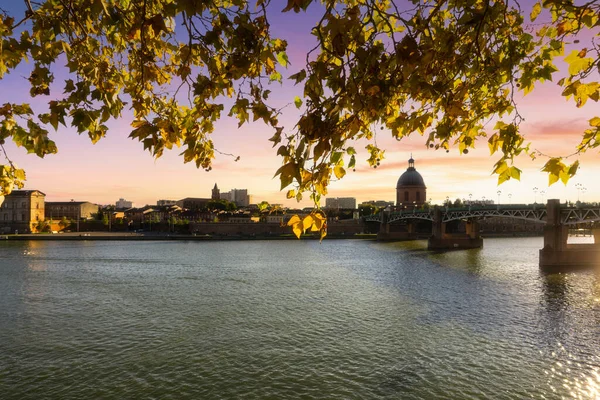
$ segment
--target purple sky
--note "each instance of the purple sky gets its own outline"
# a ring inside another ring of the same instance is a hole
[[[297,207],[297,202],[285,199],[285,191],[279,192],[280,180],[272,178],[281,161],[267,139],[273,134],[270,128],[258,121],[238,129],[236,120],[225,117],[217,124],[213,138],[217,150],[242,157],[237,163],[232,157],[218,155],[210,173],[184,163],[177,150],[169,152],[156,161],[139,143],[127,138],[130,131],[131,113],[125,112],[121,120],[110,122],[108,136],[93,146],[86,136],[78,136],[74,129],[60,126],[58,132],[50,132],[60,151],[41,160],[10,144],[5,146],[14,162],[27,172],[26,189],[37,189],[47,194],[47,200],[85,200],[102,204],[114,203],[120,196],[132,201],[136,205],[153,204],[160,199],[180,199],[184,197],[208,197],[215,182],[223,192],[233,188],[246,189],[254,196],[255,203],[263,200]],[[359,150],[356,172],[351,171],[340,182],[332,182],[329,192],[330,197],[355,197],[359,200],[394,200],[396,180],[406,168],[411,152],[428,188],[428,197],[439,203],[446,198],[483,198],[497,200],[500,189],[500,202],[508,202],[509,192],[512,203],[540,201],[542,197],[576,201],[579,196],[574,184],[581,183],[588,189],[581,198],[587,201],[597,201],[600,197],[600,186],[596,177],[599,165],[596,152],[581,157],[582,166],[578,174],[566,187],[560,182],[548,188],[548,176],[540,170],[545,161],[542,157],[534,162],[524,156],[517,161],[523,171],[521,182],[511,181],[497,187],[497,176],[490,175],[497,156],[490,157],[486,141],[479,142],[477,150],[461,156],[456,149],[449,153],[425,149],[425,138],[417,135],[397,143],[385,129],[377,135],[377,144],[386,149],[386,158],[378,169],[369,168],[366,161],[365,141],[354,146]],[[531,94],[519,100],[520,113],[527,119],[522,128],[533,148],[550,155],[563,155],[572,153],[589,118],[600,113],[600,104],[590,101],[580,110],[560,96],[561,89],[552,82],[540,86]],[[294,96],[301,95],[301,89],[285,79],[303,67],[306,51],[314,45],[309,32],[319,11],[319,6],[311,6],[308,13],[273,13],[270,18],[274,36],[286,39],[291,66],[283,73],[285,84],[272,83],[272,100],[281,105],[293,102]],[[47,102],[48,98],[41,97],[30,99],[27,77],[30,66],[26,64],[0,81],[0,102],[30,102],[34,105]],[[281,121],[287,127],[292,127],[299,114],[293,105],[288,107]],[[15,1],[1,7],[21,10],[17,15],[23,12],[22,3]],[[60,95],[63,85],[57,73],[55,93]],[[307,199],[298,205],[303,207],[312,205]],[[533,187],[538,187],[536,196]]]

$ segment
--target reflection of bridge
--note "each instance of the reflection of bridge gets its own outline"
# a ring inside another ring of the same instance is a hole
[[[558,200],[549,200],[547,205],[491,205],[456,208],[435,208],[427,210],[415,210],[385,211],[376,215],[364,217],[366,221],[376,221],[381,223],[378,238],[382,240],[392,240],[396,238],[389,228],[390,224],[399,221],[407,221],[408,238],[414,238],[415,224],[418,220],[425,220],[432,221],[432,234],[428,242],[428,249],[453,249],[476,248],[481,247],[483,243],[480,233],[478,220],[490,217],[496,217],[526,220],[544,224],[544,248],[540,250],[540,266],[549,269],[595,264],[600,260],[600,242],[598,247],[594,245],[567,245],[568,230],[569,226],[600,221],[600,206],[590,207],[586,206],[576,207],[570,207],[560,204]],[[459,235],[446,233],[446,223],[457,220],[466,221],[466,234]],[[600,240],[600,230],[594,236]]]

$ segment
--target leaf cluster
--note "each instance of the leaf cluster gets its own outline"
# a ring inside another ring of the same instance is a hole
[[[434,0],[403,2],[395,0],[288,0],[281,11],[281,3],[264,0],[92,0],[45,0],[37,4],[24,0],[27,10],[21,18],[0,11],[0,79],[13,72],[24,62],[30,62],[29,95],[49,99],[44,106],[8,103],[0,105],[0,144],[9,139],[40,157],[57,152],[48,130],[70,125],[95,143],[107,134],[107,121],[120,118],[126,107],[133,109],[130,136],[157,158],[167,150],[179,147],[184,161],[209,171],[217,151],[211,139],[217,121],[226,114],[239,120],[239,124],[261,120],[275,131],[271,140],[283,164],[276,173],[289,198],[301,199],[307,191],[317,205],[333,179],[342,179],[356,163],[358,143],[364,144],[367,164],[376,169],[385,158],[385,151],[376,144],[378,130],[388,131],[397,141],[414,134],[424,135],[426,147],[448,151],[453,148],[466,155],[480,138],[486,138],[492,155],[500,157],[493,168],[499,183],[521,177],[514,161],[521,153],[536,157],[520,131],[521,117],[514,97],[531,92],[537,83],[556,79],[558,59],[568,64],[568,72],[558,82],[566,99],[573,99],[577,107],[600,98],[600,83],[593,80],[600,61],[600,49],[596,41],[580,46],[576,38],[583,30],[596,35],[600,24],[600,0],[576,4],[571,0],[545,0],[535,3],[529,13],[513,0]],[[323,11],[311,33],[316,46],[307,54],[306,63],[288,77],[303,89],[303,95],[289,100],[302,112],[295,125],[286,129],[278,122],[281,110],[269,105],[269,83],[282,82],[281,68],[290,67],[286,41],[272,36],[268,16],[280,11],[290,18],[314,5]],[[564,156],[550,156],[544,169],[549,175],[551,184],[559,179],[565,183],[577,171],[578,163],[564,164]],[[574,154],[599,147],[599,117],[591,119]],[[14,171],[0,182],[4,192],[10,191],[9,182],[22,182]],[[70,76],[63,82],[55,82],[55,74],[64,67]],[[575,48],[565,57],[565,44]],[[496,123],[492,130],[485,127],[490,120]]]

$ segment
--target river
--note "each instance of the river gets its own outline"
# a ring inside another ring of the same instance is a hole
[[[541,238],[486,239],[482,249],[435,254],[424,250],[425,242],[385,243],[356,240],[187,242],[0,241],[0,399],[14,399],[447,399],[600,398],[600,272],[543,275],[536,264]]]

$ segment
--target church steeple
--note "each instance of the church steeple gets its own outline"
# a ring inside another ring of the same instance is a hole
[[[212,194],[211,199],[214,200],[219,200],[220,198],[220,191],[218,188],[217,183],[215,183],[214,187],[212,190]]]

